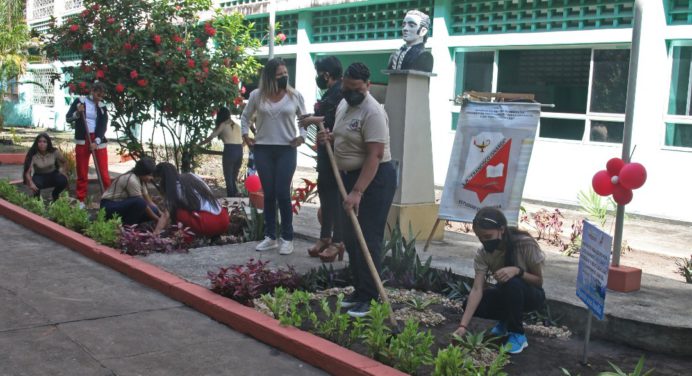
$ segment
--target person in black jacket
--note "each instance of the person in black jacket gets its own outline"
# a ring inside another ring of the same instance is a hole
[[[91,94],[87,97],[80,97],[74,100],[66,115],[67,122],[73,125],[75,132],[75,145],[77,178],[76,191],[76,196],[79,201],[84,202],[87,192],[89,159],[93,150],[95,154],[95,166],[99,169],[104,189],[108,189],[111,183],[108,173],[107,140],[105,136],[108,120],[107,110],[102,101],[106,91],[103,83],[95,82],[91,88]]]
[[[321,232],[320,239],[307,251],[311,257],[320,257],[323,262],[333,262],[337,256],[343,257],[344,250],[341,215],[341,202],[336,181],[328,156],[325,145],[319,145],[317,151],[318,192],[321,205]],[[317,73],[316,82],[319,89],[326,90],[319,101],[314,105],[314,115],[303,117],[298,124],[304,127],[322,122],[327,130],[333,130],[337,107],[343,98],[341,85],[343,69],[340,60],[333,56],[327,56],[315,62],[315,69]]]

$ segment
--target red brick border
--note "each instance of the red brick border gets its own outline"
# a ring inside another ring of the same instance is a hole
[[[0,153],[0,163],[4,164],[17,165],[23,165],[24,161],[26,157],[26,153]]]
[[[8,202],[0,198],[0,214],[81,254],[120,272],[135,280],[193,308],[206,315],[235,329],[294,356],[333,375],[405,375],[404,373],[317,336],[292,327],[281,327],[278,321],[230,299],[221,296],[201,286],[192,283],[139,259],[98,243],[91,239]]]

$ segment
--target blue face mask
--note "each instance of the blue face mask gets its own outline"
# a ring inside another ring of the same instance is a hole
[[[502,240],[498,238],[499,239],[494,239],[483,241],[480,242],[483,244],[484,249],[487,253],[491,253],[495,251],[500,245],[502,241]]]

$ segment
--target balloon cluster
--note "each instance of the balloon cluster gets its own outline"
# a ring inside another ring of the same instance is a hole
[[[249,193],[256,192],[260,191],[262,188],[260,180],[258,175],[254,174],[249,176],[248,176],[245,181],[245,186],[247,190]]]
[[[645,183],[647,176],[646,170],[642,164],[638,163],[625,163],[621,158],[611,158],[606,165],[606,170],[599,171],[593,176],[592,183],[593,188],[596,193],[602,196],[608,196],[612,194],[615,202],[620,205],[626,205],[632,200],[633,196],[632,190],[639,188]]]

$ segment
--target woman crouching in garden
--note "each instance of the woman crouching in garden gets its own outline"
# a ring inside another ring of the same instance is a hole
[[[510,346],[509,353],[518,355],[528,344],[522,325],[522,314],[542,307],[545,301],[545,295],[542,287],[543,281],[542,272],[545,256],[535,240],[526,232],[507,226],[507,219],[498,208],[484,207],[478,211],[473,221],[474,232],[483,245],[477,252],[474,261],[475,276],[474,283],[465,305],[465,309],[460,326],[454,333],[462,337],[468,330],[468,326],[473,316],[499,321],[491,330],[493,336],[508,336],[507,342]],[[486,277],[490,272],[497,282],[496,286],[484,289]]]
[[[213,237],[221,235],[227,231],[229,224],[229,216],[226,208],[221,207],[207,184],[195,175],[190,173],[178,174],[176,167],[169,163],[165,162],[157,164],[155,176],[159,181],[159,190],[164,198],[168,214],[157,226],[155,233],[162,231],[170,222],[175,223],[179,222],[190,229],[194,234],[200,236]]]
[[[107,218],[110,218],[116,215],[120,216],[124,225],[131,225],[143,223],[149,221],[160,222],[161,216],[158,208],[151,198],[146,184],[153,181],[153,174],[156,166],[153,160],[145,157],[139,160],[131,171],[116,178],[102,196],[100,206],[105,209]]]
[[[40,196],[40,190],[46,188],[53,188],[52,195],[53,201],[57,200],[61,192],[67,188],[68,184],[68,180],[65,174],[66,161],[60,152],[52,144],[50,136],[46,133],[40,133],[36,137],[25,158],[23,174],[24,182],[32,191],[36,196]]]

